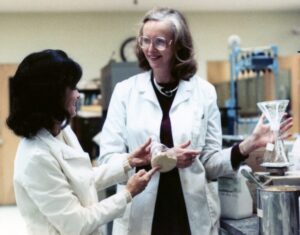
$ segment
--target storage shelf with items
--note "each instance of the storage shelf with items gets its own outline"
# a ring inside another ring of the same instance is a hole
[[[101,83],[99,78],[94,78],[96,79],[88,80],[81,80],[77,87],[80,94],[80,105],[86,106],[87,105],[100,105],[101,97]]]
[[[269,72],[261,73],[258,77],[250,72],[239,76],[237,80],[237,86],[240,91],[238,95],[239,105],[240,108],[239,113],[241,117],[248,118],[261,114],[256,105],[257,102],[262,101],[278,99],[290,99],[290,112],[294,119],[292,131],[294,133],[300,133],[300,55],[293,55],[295,56],[278,57],[279,67],[279,73],[278,80],[276,81],[273,74]],[[229,62],[224,60],[225,61],[207,61],[207,80],[215,86],[218,96],[218,105],[221,109],[225,107],[225,102],[230,96],[230,66]]]
[[[86,105],[84,106],[91,105],[100,105],[100,101],[101,95],[100,88],[98,89],[78,89],[79,92],[81,96],[81,105]]]

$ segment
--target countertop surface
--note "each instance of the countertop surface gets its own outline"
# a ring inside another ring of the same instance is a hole
[[[258,217],[255,215],[252,216],[252,217],[241,219],[236,220],[230,219],[225,219],[223,218],[220,220],[221,226],[224,229],[231,235],[258,235],[259,233]]]

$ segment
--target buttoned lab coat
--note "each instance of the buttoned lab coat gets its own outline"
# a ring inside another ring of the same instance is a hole
[[[103,165],[99,167],[93,168],[91,164],[89,156],[83,151],[75,135],[68,125],[63,131],[64,138],[72,147],[69,146],[54,137],[45,129],[40,130],[36,136],[31,139],[22,139],[18,148],[15,161],[14,178],[14,185],[17,204],[20,211],[25,220],[30,235],[97,235],[101,234],[99,227],[118,216],[122,216],[125,210],[127,202],[125,192],[121,192],[98,203],[97,191],[121,181],[127,180],[127,176],[124,172],[123,165],[121,162],[111,165]]]
[[[169,114],[171,122],[173,141],[175,146],[191,140],[190,148],[202,150],[201,156],[189,167],[183,169],[179,169],[179,173],[191,231],[193,235],[199,234],[203,235],[218,234],[218,220],[220,213],[220,206],[217,191],[210,180],[215,179],[219,176],[228,174],[233,172],[230,157],[231,149],[221,150],[222,137],[219,111],[216,102],[216,93],[214,87],[206,81],[201,79],[197,76],[193,76],[189,81],[181,80]],[[131,152],[142,144],[150,137],[155,141],[159,141],[162,111],[152,86],[150,72],[146,72],[132,77],[116,85],[110,103],[106,121],[101,133],[100,150],[100,162],[111,162],[117,165],[125,159],[127,149]],[[128,205],[124,217],[114,220],[113,231],[115,235],[150,235],[160,174],[155,174],[144,191],[134,198],[132,202]],[[119,185],[117,190],[121,190],[125,186]]]

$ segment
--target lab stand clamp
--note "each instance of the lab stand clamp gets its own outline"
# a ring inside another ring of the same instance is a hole
[[[229,134],[236,134],[235,125],[236,127],[239,121],[239,116],[238,112],[239,108],[238,101],[238,90],[237,83],[238,77],[242,74],[248,73],[256,74],[257,78],[263,73],[268,72],[273,72],[276,82],[279,76],[278,55],[278,47],[275,45],[266,46],[249,48],[240,48],[240,39],[237,35],[233,35],[229,37],[228,42],[230,50],[229,58],[230,66],[230,98],[226,101],[227,113],[229,122],[229,126],[228,130]]]

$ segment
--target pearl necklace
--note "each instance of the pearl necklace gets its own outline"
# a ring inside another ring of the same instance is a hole
[[[161,86],[157,83],[155,79],[152,80],[154,80],[154,84],[157,89],[159,92],[161,94],[167,97],[172,97],[172,96],[178,88],[178,85],[174,88],[171,90],[166,90],[166,88],[162,86]]]

